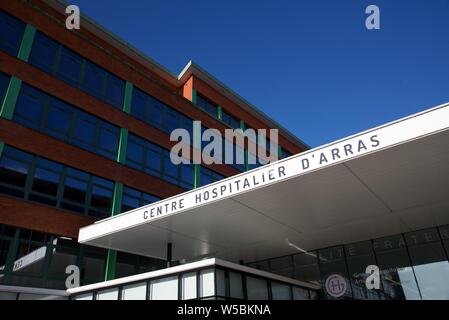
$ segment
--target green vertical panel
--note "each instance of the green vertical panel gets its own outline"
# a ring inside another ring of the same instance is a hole
[[[5,145],[3,141],[0,141],[0,158],[1,158],[4,147],[4,145]]]
[[[105,281],[112,280],[115,278],[116,270],[117,251],[108,249],[110,250],[108,250],[106,265],[105,276]]]
[[[0,112],[0,117],[10,120],[11,120],[14,113],[14,109],[18,98],[19,93],[21,88],[22,82],[19,78],[13,77],[11,77],[7,90]]]
[[[105,281],[111,280],[115,278],[116,271],[116,267],[117,251],[109,249],[108,251],[106,264],[105,277]],[[123,190],[123,184],[115,181],[112,203],[112,216],[120,213],[121,209]]]
[[[28,61],[31,51],[34,39],[36,32],[36,28],[29,24],[27,24],[22,40],[21,45],[19,49],[18,55],[17,57],[22,60],[26,62],[28,62]]]
[[[200,177],[200,168],[201,168],[199,164],[194,164],[194,188],[197,188],[201,186]]]
[[[112,216],[113,216],[120,213],[121,211],[122,198],[123,190],[123,184],[118,182],[115,182],[113,195],[112,208]]]
[[[196,106],[197,102],[197,91],[194,89],[192,89],[192,100],[193,104],[195,104]]]
[[[121,128],[120,131],[119,143],[117,157],[117,162],[124,164],[126,161],[126,154],[128,135],[128,129],[124,128]]]
[[[222,108],[221,106],[217,106],[217,118],[221,120],[222,120]]]
[[[123,111],[127,113],[130,113],[131,111],[132,95],[133,91],[133,86],[131,82],[127,81],[125,87],[125,91],[123,107]]]

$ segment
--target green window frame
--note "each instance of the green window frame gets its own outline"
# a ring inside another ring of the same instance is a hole
[[[0,158],[0,193],[34,202],[85,215],[100,219],[110,217],[112,206],[113,182],[79,170],[28,153],[6,145]],[[85,192],[84,199],[78,202],[67,196],[69,192],[73,194]],[[84,186],[76,188],[75,180]]]
[[[29,59],[30,64],[81,90],[86,93],[113,106],[122,110],[125,94],[125,81],[117,76],[54,40],[41,32],[37,31],[35,37]]]

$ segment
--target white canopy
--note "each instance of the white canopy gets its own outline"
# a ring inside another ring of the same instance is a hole
[[[173,260],[197,258],[211,256],[233,261],[243,260],[252,261],[335,245],[365,240],[442,224],[449,224],[449,103],[426,111],[241,174],[95,223],[80,230],[79,242],[86,244],[154,257],[165,258],[167,242],[173,243]]]

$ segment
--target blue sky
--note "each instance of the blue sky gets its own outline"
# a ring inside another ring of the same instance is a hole
[[[349,0],[288,0],[255,1],[229,0],[216,1],[204,0],[156,0],[74,0],[69,3],[78,5],[81,11],[149,56],[177,75],[189,60],[193,60],[235,91],[310,145],[315,147],[449,101],[449,0],[416,1],[410,0],[365,1]],[[365,27],[365,8],[371,4],[379,5],[381,29],[368,31]]]

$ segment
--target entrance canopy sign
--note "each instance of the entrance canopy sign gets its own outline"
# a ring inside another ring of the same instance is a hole
[[[203,207],[211,207],[215,203],[225,203],[225,199],[242,199],[247,194],[257,194],[261,190],[274,185],[280,186],[292,179],[298,180],[302,176],[317,172],[324,172],[329,168],[355,161],[373,154],[377,154],[395,147],[445,131],[449,128],[449,104],[445,104],[408,117],[349,137],[290,157],[264,166],[214,183],[161,201],[102,220],[81,229],[79,235],[79,242],[108,247],[114,242],[114,234],[127,230],[132,233],[133,228],[139,228],[145,225],[152,225],[168,218],[186,214]],[[218,218],[218,211],[215,206],[208,215]],[[290,221],[282,221],[286,226],[290,225]],[[380,162],[376,165],[382,167],[384,163]],[[277,216],[272,216],[273,220],[279,219]],[[194,222],[201,224],[201,219]],[[193,219],[197,219],[192,215]]]

